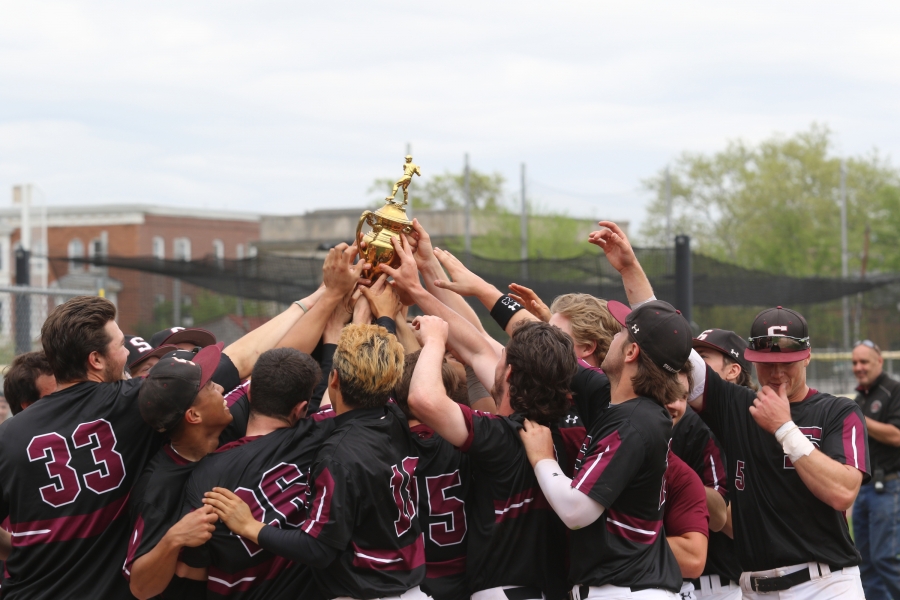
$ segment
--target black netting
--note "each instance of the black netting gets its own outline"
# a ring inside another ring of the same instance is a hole
[[[239,260],[207,258],[193,261],[162,260],[151,258],[100,257],[80,262],[172,277],[228,296],[287,303],[312,292],[321,282],[322,257],[292,257],[260,252],[256,257]],[[760,306],[817,304],[871,290],[900,280],[900,276],[890,275],[860,281],[835,278],[800,278],[776,275],[743,268],[693,253],[693,297],[695,306]],[[475,256],[469,261],[471,269],[501,289],[514,282],[530,287],[547,301],[562,293],[583,292],[609,299],[626,300],[620,277],[601,254],[587,253],[570,259],[532,259],[525,261],[501,261]],[[674,249],[636,249],[637,254],[659,298],[674,302],[675,294],[675,270]],[[55,271],[64,271],[71,259],[50,259]]]

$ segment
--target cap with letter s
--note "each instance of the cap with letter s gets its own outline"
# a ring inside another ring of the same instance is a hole
[[[667,302],[654,299],[633,310],[618,301],[609,301],[607,306],[611,314],[630,334],[642,351],[646,353],[653,363],[671,373],[677,373],[683,368],[689,358],[692,346],[692,335],[689,323],[680,312]]]
[[[749,346],[745,353],[746,359],[751,362],[772,363],[786,363],[800,361],[810,357],[810,341],[807,323],[803,316],[793,310],[779,306],[764,310],[757,315],[751,327],[749,342]]]
[[[745,354],[748,344],[746,340],[733,331],[720,329],[709,329],[704,331],[693,340],[693,346],[695,349],[702,348],[708,348],[716,351],[728,357],[739,365],[742,369],[748,373],[752,371],[752,363],[745,358]]]

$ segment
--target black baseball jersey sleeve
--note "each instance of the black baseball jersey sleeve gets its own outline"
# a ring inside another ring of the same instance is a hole
[[[858,389],[856,400],[864,416],[878,422],[900,427],[900,383],[882,373],[873,383],[868,390]],[[900,448],[883,443],[869,436],[869,446],[872,470],[881,468],[886,474],[900,472]]]
[[[315,576],[322,592],[327,598],[342,597],[365,599],[399,595],[421,584],[426,574],[424,543],[418,519],[418,489],[415,480],[418,461],[407,424],[391,407],[352,410],[334,417],[335,430],[321,448],[312,466],[308,517],[300,527],[306,533],[338,550],[340,555],[327,568],[316,571]]]
[[[136,400],[142,378],[112,383],[82,382],[48,396],[15,417],[14,427],[7,427],[0,438],[0,479],[3,483],[0,522],[8,515],[14,545],[6,567],[8,575],[3,588],[4,599],[114,598],[129,597],[128,584],[121,574],[130,531],[127,507],[128,494],[146,464],[162,445],[162,438],[142,421]]]
[[[418,425],[410,428],[413,444],[416,449],[419,460],[416,471],[416,480],[419,492],[419,519],[425,542],[426,578],[421,587],[423,591],[436,600],[462,600],[469,597],[465,581],[468,530],[466,512],[466,501],[470,486],[469,458],[425,425]]]
[[[719,492],[723,497],[727,498],[726,458],[723,448],[716,437],[695,411],[688,405],[683,416],[675,426],[672,433],[672,452],[686,463],[701,478],[703,485]]]
[[[128,550],[122,571],[126,579],[130,580],[132,566],[134,562],[155,548],[169,530],[180,518],[185,485],[197,463],[186,460],[177,454],[167,443],[151,460],[133,488],[129,501],[129,509],[132,530],[128,543]],[[182,598],[184,585],[176,577],[160,598]]]
[[[665,478],[668,461],[671,421],[668,412],[651,399],[639,397],[623,403],[609,406],[585,439],[583,453],[576,463],[577,470],[571,485],[605,507],[603,514],[589,526],[571,532],[571,562],[570,579],[574,584],[596,586],[610,585],[629,587],[633,590],[655,588],[678,592],[681,586],[680,569],[665,539],[663,520],[666,490]]]
[[[232,422],[221,432],[219,439],[219,443],[220,447],[244,437],[248,425],[250,408],[249,404],[248,393],[250,385],[250,380],[238,386],[229,392],[224,397],[225,401],[233,418]]]
[[[730,497],[732,502],[735,548],[743,570],[758,571],[809,562],[820,562],[839,568],[860,564],[860,557],[851,539],[844,514],[821,501],[806,487],[775,437],[758,426],[748,410],[757,394],[753,390],[723,381],[715,372],[708,368],[701,416],[724,446],[729,463],[728,470]],[[839,398],[811,389],[806,399],[790,404],[792,420],[815,446],[832,459],[860,470],[865,481],[869,479],[869,460],[864,419],[857,404],[848,398]]]
[[[215,487],[230,489],[248,504],[255,518],[271,526],[286,530],[297,530],[307,516],[305,501],[307,496],[309,468],[316,453],[333,428],[333,420],[314,421],[307,418],[293,427],[280,429],[263,436],[244,437],[220,448],[200,463],[186,486],[183,514],[202,505],[203,494]],[[199,549],[186,549],[181,558],[189,565],[208,568],[207,598],[238,600],[313,598],[321,598],[307,565],[296,564],[230,532],[222,523],[218,521],[211,540]]]
[[[525,586],[541,589],[548,599],[560,598],[566,595],[565,553],[560,550],[566,547],[565,528],[543,495],[519,437],[523,416],[517,415],[507,418],[472,410],[460,404],[468,432],[468,438],[459,449],[469,455],[473,480],[470,507],[467,511],[469,530],[467,566],[467,585],[471,592],[502,586]],[[566,454],[566,446],[557,428],[553,426],[554,444],[560,465],[571,463]]]

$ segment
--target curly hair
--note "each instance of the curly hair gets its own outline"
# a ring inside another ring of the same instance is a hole
[[[410,385],[414,370],[422,350],[418,350],[405,356],[403,374],[392,392],[391,396],[408,419],[413,418],[408,406],[408,397]],[[455,396],[460,386],[460,378],[452,366],[444,358],[441,369],[442,381],[446,394],[459,403]],[[467,404],[467,394],[465,399]]]
[[[587,294],[579,293],[572,293],[559,296],[552,302],[550,309],[551,313],[560,314],[570,320],[573,337],[576,343],[585,345],[595,342],[596,346],[593,354],[599,366],[605,357],[615,334],[621,330],[621,326],[610,313],[607,307],[607,301]]]
[[[385,405],[403,374],[404,364],[404,350],[399,341],[382,326],[368,324],[348,325],[343,329],[333,359],[333,369],[337,372],[343,402],[353,408],[373,408]]]
[[[572,339],[558,328],[543,322],[527,321],[515,329],[506,348],[506,364],[512,368],[508,381],[510,404],[515,411],[523,414],[529,419],[545,425],[553,424],[566,413],[571,383],[577,369]]]

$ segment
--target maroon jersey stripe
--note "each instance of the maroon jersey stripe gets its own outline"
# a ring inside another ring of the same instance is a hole
[[[466,565],[466,556],[464,555],[447,561],[439,562],[428,562],[426,566],[426,578],[438,578],[461,574],[465,573]]]
[[[711,436],[708,440],[704,449],[704,464],[703,481],[704,485],[718,491],[721,495],[725,496],[727,492],[725,468],[725,462],[720,451],[718,446],[715,441]]]
[[[607,509],[607,529],[612,533],[636,543],[645,544],[652,544],[656,539],[662,527],[662,521],[652,521],[638,518],[616,510]]]
[[[571,484],[571,486],[587,495],[612,459],[621,444],[621,439],[618,429],[611,434],[597,443],[593,453],[586,458]]]
[[[324,526],[328,523],[331,511],[331,504],[333,497],[333,491],[335,486],[334,479],[326,467],[316,479],[314,484],[315,496],[308,517],[301,526],[301,529],[315,538],[320,534]]]
[[[106,530],[113,522],[124,514],[127,503],[128,495],[112,502],[108,505],[94,512],[84,515],[79,515],[43,520],[19,523],[11,523],[11,531],[14,546],[20,547],[44,544],[54,542],[61,542],[98,536]]]
[[[234,573],[224,571],[212,565],[208,566],[208,578],[207,589],[212,592],[221,596],[228,596],[238,592],[246,591],[258,585],[260,581],[273,579],[291,565],[291,561],[278,555],[262,563]]]
[[[413,543],[399,549],[372,549],[359,547],[356,543],[352,543],[354,555],[353,566],[358,568],[385,571],[411,571],[425,564],[424,540],[420,534]]]
[[[549,504],[539,487],[534,488],[530,488],[512,496],[504,501],[500,500],[494,500],[495,519],[495,523],[500,523],[508,519],[514,519],[536,509],[550,509]]]
[[[844,420],[843,425],[842,435],[844,451],[844,460],[845,464],[852,466],[861,471],[868,472],[868,465],[865,464],[866,458],[865,446],[866,440],[866,433],[858,414],[854,412],[849,414]]]
[[[143,516],[139,515],[134,527],[129,543],[125,562],[123,566],[123,573],[126,579],[130,581],[130,569],[136,557],[136,553],[141,544],[142,536],[143,536],[144,524]]]

